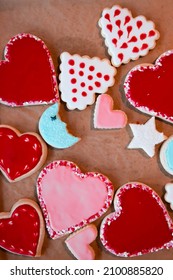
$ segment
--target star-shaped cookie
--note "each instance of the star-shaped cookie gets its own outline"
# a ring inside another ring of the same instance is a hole
[[[129,149],[142,149],[149,155],[147,156],[153,157],[155,153],[155,145],[160,143],[164,141],[167,137],[164,134],[157,131],[155,123],[155,117],[151,117],[145,124],[129,124],[134,136],[132,140],[128,146]]]

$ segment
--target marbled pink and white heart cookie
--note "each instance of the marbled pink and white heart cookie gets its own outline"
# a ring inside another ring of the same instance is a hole
[[[102,94],[106,92],[109,87],[113,86],[114,82],[114,77],[116,73],[116,69],[110,65],[109,59],[100,59],[96,57],[91,58],[87,56],[80,56],[77,54],[72,55],[66,52],[65,52],[60,55],[61,62],[60,67],[61,73],[59,77],[60,81],[59,88],[61,92],[61,98],[67,105],[68,109],[72,110],[76,109],[83,110],[89,105],[93,104],[95,100],[95,93]]]
[[[105,43],[108,48],[108,51],[112,58],[112,63],[115,67],[119,67],[123,63],[127,63],[131,60],[137,60],[141,56],[145,56],[149,50],[155,48],[156,41],[159,37],[159,32],[155,29],[155,25],[152,21],[148,21],[144,16],[138,16],[135,18],[133,18],[131,12],[127,9],[116,5],[109,9],[103,9],[102,16],[99,21],[99,25],[101,28],[101,34],[105,39]]]
[[[51,163],[42,170],[37,181],[37,192],[41,207],[45,218],[47,229],[51,238],[55,239],[77,230],[97,219],[105,213],[111,204],[113,195],[113,186],[108,178],[101,174],[92,172],[82,173],[78,167],[72,162],[64,160],[59,160]]]

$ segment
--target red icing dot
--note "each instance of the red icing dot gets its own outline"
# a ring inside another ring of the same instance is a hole
[[[74,87],[72,90],[73,93],[76,93],[77,91],[76,87],[75,89]]]
[[[119,20],[115,21],[115,23],[120,29],[121,22],[122,21]]]
[[[123,43],[120,48],[127,48],[128,47],[127,43]]]
[[[81,85],[81,87],[85,87],[85,83],[83,82],[79,85]]]
[[[93,90],[93,87],[91,86],[88,87],[89,90]]]
[[[105,20],[106,18],[109,22],[110,20],[110,16],[107,12],[107,14],[105,14],[104,18],[105,16]]]
[[[84,75],[84,72],[83,71],[79,71],[79,75],[82,76]]]
[[[92,80],[93,78],[92,74],[91,76],[90,74],[88,77],[89,80]]]
[[[118,39],[114,38],[112,39],[112,43],[116,45],[117,44],[117,40]]]
[[[76,83],[76,79],[74,78],[72,78],[71,81],[72,84],[75,84]]]
[[[129,38],[130,33],[132,30],[132,26],[128,26],[127,28],[128,36]]]
[[[77,102],[77,98],[75,97],[73,97],[72,100],[73,102]]]
[[[126,16],[125,19],[124,25],[126,25],[130,20],[130,16]]]
[[[94,66],[90,66],[89,69],[90,71],[94,71],[95,69],[95,67]]]
[[[107,82],[110,78],[109,75],[104,75],[105,82],[106,80]]]
[[[96,87],[100,87],[101,85],[101,83],[96,81],[95,83]]]
[[[114,13],[114,17],[119,15],[121,12],[120,10],[116,9]]]
[[[118,57],[122,62],[124,55],[121,53],[119,53],[118,56]]]
[[[136,53],[140,51],[139,50],[137,47],[134,47],[132,51],[132,52]]]
[[[128,43],[134,42],[137,42],[137,40],[136,36],[132,36],[130,40],[129,39]]]
[[[95,75],[99,78],[103,77],[102,76],[102,73],[99,72]]]
[[[83,98],[84,97],[88,96],[87,95],[87,94],[84,90],[82,93]]]
[[[148,36],[144,33],[143,32],[140,36],[140,39],[143,40]]]
[[[85,63],[81,62],[83,63],[80,63],[79,67],[80,65],[80,68],[84,68],[85,67]]]
[[[148,36],[151,37],[155,35],[156,34],[154,30],[152,30],[150,31]]]
[[[141,50],[143,50],[147,48],[148,48],[148,44],[146,44],[144,43],[141,48]]]
[[[118,32],[119,40],[123,34],[123,32],[124,31],[120,30]]]
[[[74,69],[70,69],[69,72],[70,74],[74,74],[75,70],[74,72]]]
[[[73,66],[75,63],[73,59],[71,59],[68,61],[69,65]]]
[[[107,27],[107,28],[111,33],[112,31],[112,27],[113,29],[112,24],[108,24]]]
[[[140,20],[136,22],[136,24],[138,28],[139,30],[142,25],[143,24],[142,21],[140,21]]]

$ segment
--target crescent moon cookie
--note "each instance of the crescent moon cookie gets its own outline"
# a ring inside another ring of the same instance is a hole
[[[108,59],[100,59],[96,57],[91,58],[87,56],[80,56],[77,54],[72,55],[66,52],[63,52],[60,57],[61,61],[60,67],[61,73],[59,77],[60,81],[59,88],[61,92],[61,98],[67,105],[68,109],[72,110],[76,109],[83,110],[89,105],[93,104],[95,101],[95,93],[102,94],[106,92],[109,87],[113,86],[114,82],[114,77],[116,73],[116,68],[112,67]]]
[[[37,181],[37,191],[38,197],[46,223],[47,230],[51,238],[55,239],[75,231],[87,225],[97,219],[104,214],[111,205],[113,194],[113,186],[108,178],[101,174],[92,172],[82,173],[78,167],[72,162],[64,160],[59,160],[51,163],[42,170]]]
[[[59,112],[59,108],[60,104],[56,103],[44,111],[39,121],[39,131],[41,135],[45,141],[47,143],[51,146],[55,148],[63,149],[68,148],[80,141],[80,138],[74,136],[69,133],[66,127],[67,125],[60,119]]]
[[[153,190],[143,183],[131,182],[122,186],[117,192],[114,199],[114,204],[115,212],[112,213],[105,217],[101,224],[100,233],[101,242],[106,249],[113,254],[120,257],[128,257],[139,256],[143,254],[154,252],[165,248],[168,249],[173,247],[173,223],[161,199]]]
[[[94,128],[103,129],[116,129],[123,128],[126,126],[127,122],[127,117],[125,113],[121,110],[113,110],[113,100],[111,96],[107,94],[104,94],[99,96],[98,95],[97,99],[94,112]]]
[[[173,136],[170,136],[162,145],[160,151],[160,161],[163,167],[169,174],[173,175]]]
[[[6,125],[0,125],[0,169],[9,182],[15,182],[25,178],[29,176],[38,170],[42,166],[46,159],[47,155],[47,146],[41,138],[37,133],[25,133],[21,134],[18,130],[10,126]]]
[[[12,253],[32,257],[38,257],[41,255],[41,251],[42,245],[44,240],[45,230],[44,224],[41,212],[39,206],[33,201],[29,199],[22,199],[16,202],[9,213],[7,212],[0,213],[0,247]]]
[[[126,64],[131,60],[137,60],[140,56],[144,56],[148,54],[149,50],[154,48],[156,44],[156,41],[159,37],[159,32],[155,29],[155,25],[152,21],[148,21],[144,16],[138,16],[133,19],[131,12],[126,8],[121,8],[118,4],[109,9],[107,8],[103,10],[102,15],[99,21],[99,25],[101,28],[101,33],[105,40],[105,44],[108,48],[108,52],[112,58],[112,63],[115,67],[119,67],[122,63]]]
[[[125,80],[124,87],[125,95],[129,102],[133,106],[137,109],[142,112],[162,119],[168,122],[173,123],[172,98],[172,82],[173,60],[173,50],[169,50],[161,55],[156,61],[154,65],[152,64],[142,64],[134,67],[128,74]]]
[[[95,253],[93,249],[90,244],[95,240],[98,234],[96,226],[93,224],[91,224],[75,232],[68,237],[65,242],[68,248],[75,257],[76,259],[81,260],[91,260],[95,259]]]
[[[52,59],[50,53],[48,49],[42,40],[31,34],[27,34],[23,33],[17,35],[10,39],[5,48],[4,53],[4,60],[0,61],[0,103],[10,106],[21,106],[36,105],[47,104],[56,102],[59,98],[58,88],[57,86],[56,75]]]

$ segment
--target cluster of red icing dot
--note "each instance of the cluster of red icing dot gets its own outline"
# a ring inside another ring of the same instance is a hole
[[[92,82],[94,84],[90,85],[87,85],[85,81],[80,82],[80,85],[82,89],[80,94],[81,94],[82,97],[86,97],[88,94],[87,90],[88,91],[93,91],[94,87],[99,88],[101,87],[101,82],[98,80],[95,79],[104,79],[105,81],[109,81],[110,77],[108,74],[104,75],[100,72],[96,72],[95,69],[96,70],[94,66],[92,65],[91,65],[86,69],[90,71],[91,73],[87,76],[87,80]],[[75,86],[77,83],[77,76],[74,77],[74,75],[80,75],[78,76],[83,77],[86,79],[85,72],[86,67],[86,63],[82,62],[78,64],[79,70],[77,71],[72,67],[75,66],[75,62],[76,63],[74,59],[69,59],[68,62],[69,66],[71,66],[69,70],[69,75],[70,73],[71,77],[70,81],[72,85],[72,93],[75,94],[76,94],[78,90],[77,89]],[[77,102],[77,97],[72,97],[72,101],[75,102]],[[95,70],[95,73],[92,73],[94,72]],[[73,86],[74,84],[74,88]],[[85,91],[84,89],[85,87]]]

